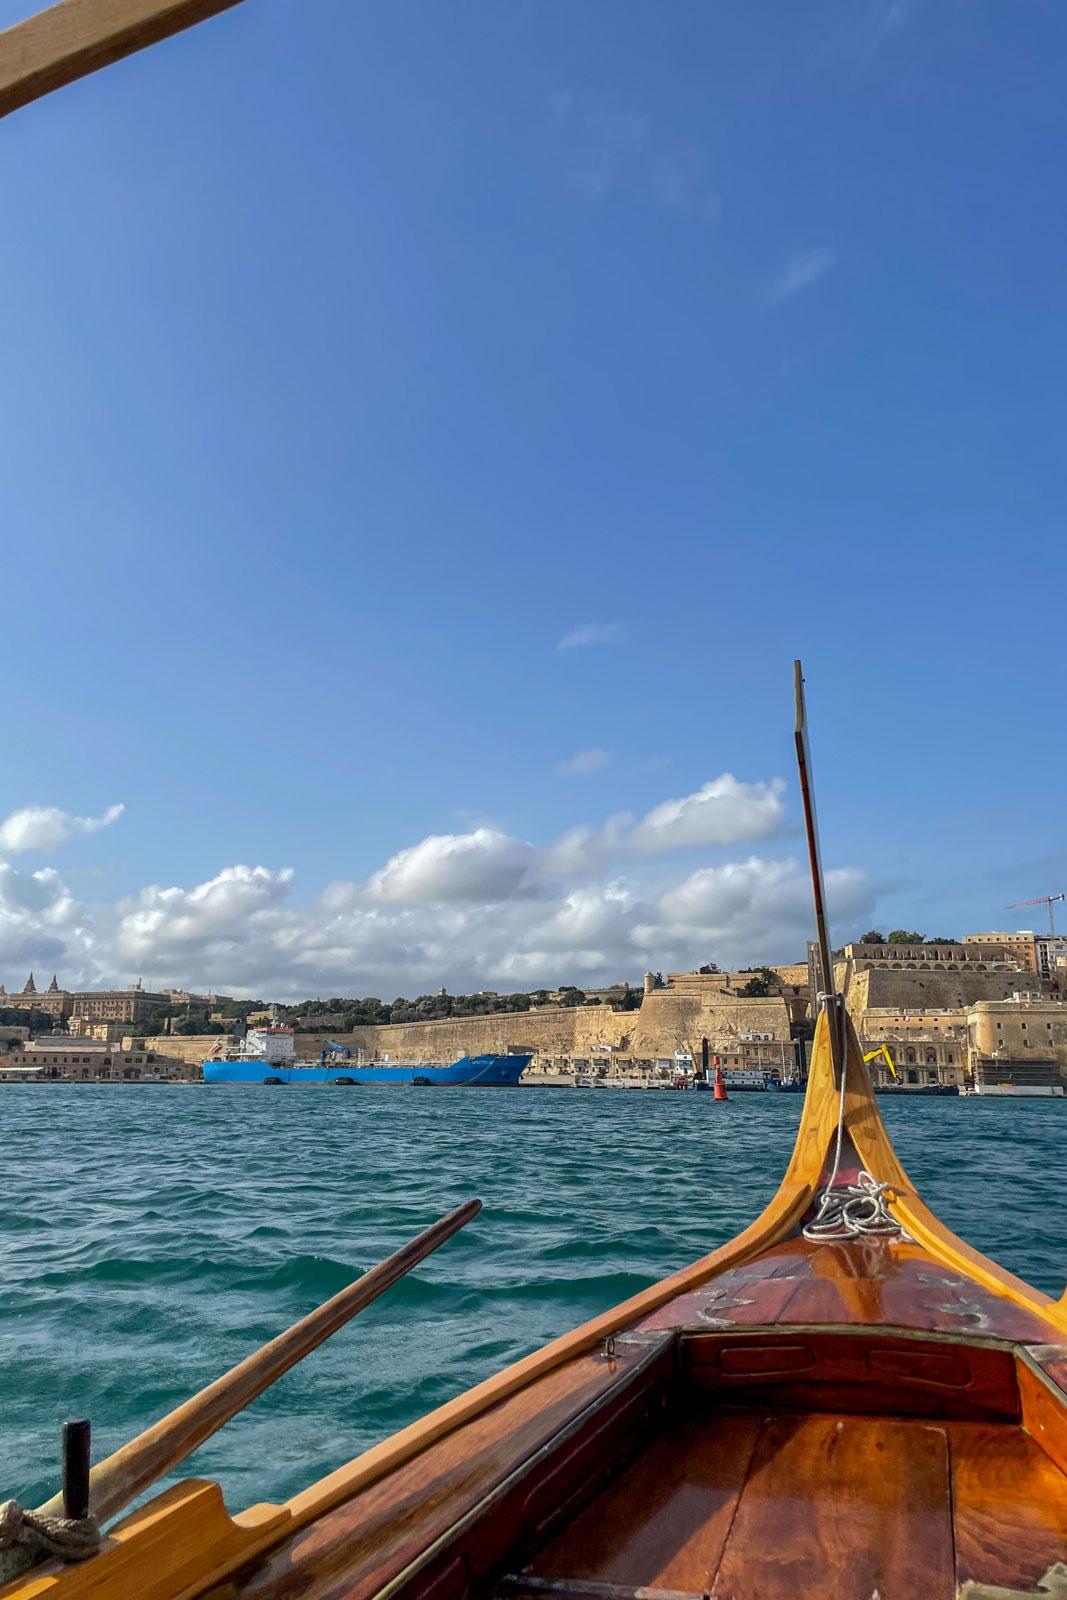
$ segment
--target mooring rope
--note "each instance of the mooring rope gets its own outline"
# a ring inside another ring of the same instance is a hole
[[[842,1029],[841,1044],[839,1109],[834,1160],[829,1179],[817,1199],[815,1215],[802,1231],[803,1237],[813,1242],[823,1242],[863,1236],[905,1236],[904,1231],[888,1211],[887,1197],[896,1193],[889,1182],[880,1182],[861,1167],[854,1184],[837,1183],[842,1157],[845,1122],[845,1103],[847,1072],[847,1045]],[[839,996],[819,994],[818,1001],[826,1006],[830,1027],[839,1026],[840,1017],[830,1012],[842,1004]]]
[[[101,1534],[95,1517],[69,1519],[27,1510],[11,1499],[0,1503],[0,1582],[8,1582],[43,1560],[59,1560],[67,1563],[85,1560],[96,1554],[100,1546]]]

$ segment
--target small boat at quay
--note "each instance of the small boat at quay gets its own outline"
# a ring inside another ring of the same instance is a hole
[[[62,1492],[34,1513],[7,1502],[0,1517],[2,1600],[584,1600],[1053,1600],[1067,1596],[1067,1297],[1054,1301],[975,1251],[931,1213],[895,1155],[843,997],[824,988],[796,1146],[777,1193],[759,1216],[730,1241],[441,1406],[280,1504],[258,1504],[231,1515],[212,1480],[187,1478],[128,1509],[228,1419],[479,1212],[471,1200],[91,1470],[87,1424],[66,1425]],[[798,752],[812,866],[821,972],[832,974],[798,673]]]
[[[795,1148],[775,1197],[736,1237],[494,1375],[281,1502],[229,1511],[216,1482],[195,1476],[158,1488],[217,1429],[479,1214],[477,1199],[462,1205],[194,1396],[93,1466],[87,1420],[64,1427],[61,1490],[37,1510],[0,1504],[0,1600],[1027,1600],[1067,1598],[1067,1297],[1053,1300],[971,1248],[927,1207],[898,1159],[883,1123],[855,1031],[833,980],[798,663],[796,744],[811,864],[821,981],[812,1059]],[[219,10],[233,0],[66,0],[0,36],[0,114]],[[709,1180],[706,1169],[693,1174],[693,1209],[701,1207]],[[659,1153],[639,1149],[653,1183]],[[359,1364],[353,1361],[349,1406],[358,1402]]]

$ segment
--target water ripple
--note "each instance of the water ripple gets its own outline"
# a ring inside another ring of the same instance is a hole
[[[486,1208],[471,1226],[283,1380],[199,1452],[187,1469],[219,1478],[231,1507],[287,1496],[369,1444],[539,1344],[692,1260],[742,1229],[773,1194],[796,1135],[800,1097],[749,1096],[719,1107],[709,1097],[568,1091],[427,1094],[385,1089],[340,1096],[326,1091],[5,1085],[7,1198],[0,1220],[0,1329],[5,1377],[0,1444],[0,1492],[38,1501],[54,1490],[59,1424],[71,1414],[93,1417],[97,1455],[105,1453],[346,1284],[442,1212],[476,1192]],[[1067,1267],[1067,1194],[1059,1176],[1067,1103],[924,1099],[881,1103],[903,1162],[939,1216],[980,1248],[1043,1289],[1059,1294]]]

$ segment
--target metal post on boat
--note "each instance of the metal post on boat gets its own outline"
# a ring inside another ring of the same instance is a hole
[[[82,1520],[89,1515],[91,1437],[91,1422],[87,1419],[76,1419],[65,1422],[62,1429],[61,1465],[63,1516],[71,1520]]]

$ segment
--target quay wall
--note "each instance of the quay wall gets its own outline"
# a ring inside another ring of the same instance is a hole
[[[354,1050],[424,1063],[499,1050],[528,1051],[537,1059],[586,1058],[598,1054],[652,1060],[672,1057],[677,1048],[699,1053],[702,1038],[708,1036],[712,1049],[721,1049],[743,1032],[754,1032],[787,1042],[790,1037],[790,1016],[783,998],[740,999],[719,993],[694,995],[661,988],[645,995],[640,1010],[624,1012],[602,1005],[498,1013],[485,1016],[355,1028],[351,1031],[296,1033],[294,1045],[297,1058],[316,1057],[329,1037]],[[220,1040],[218,1034],[195,1036],[164,1036],[157,1047],[186,1061],[197,1064],[209,1056]]]

